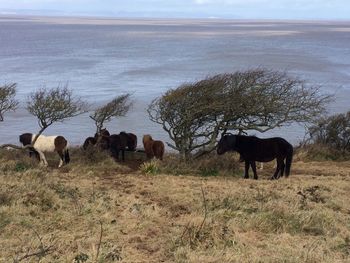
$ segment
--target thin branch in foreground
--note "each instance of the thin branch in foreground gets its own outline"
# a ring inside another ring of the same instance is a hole
[[[201,185],[201,189],[203,200],[204,212],[204,216],[202,222],[197,231],[196,236],[198,237],[204,225],[207,218],[208,211],[207,210],[207,202],[205,197],[205,193],[203,188]]]
[[[99,220],[100,227],[100,231],[99,240],[97,244],[97,249],[95,261],[98,262],[99,252],[100,254],[100,249],[102,241],[103,235],[103,225],[101,220]]]
[[[18,263],[25,260],[35,257],[38,259],[38,262],[43,258],[48,255],[54,253],[55,249],[54,239],[50,239],[50,243],[49,244],[45,244],[42,237],[39,234],[35,229],[32,229],[33,232],[40,244],[38,246],[34,247],[22,248],[19,251],[15,252],[15,256],[12,257],[13,261],[13,263]],[[20,256],[21,253],[24,253],[24,255]]]

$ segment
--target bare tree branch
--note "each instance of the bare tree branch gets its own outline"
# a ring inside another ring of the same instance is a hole
[[[54,236],[44,242],[44,238],[41,236],[39,234],[35,229],[31,229],[36,237],[39,244],[27,244],[28,247],[25,249],[23,248],[15,253],[15,256],[12,257],[14,263],[18,263],[25,260],[35,257],[37,258],[38,262],[43,258],[48,255],[53,253],[56,249],[55,240]],[[44,244],[47,242],[49,244]]]
[[[118,117],[125,116],[127,112],[128,112],[132,105],[130,101],[130,94],[127,94],[119,96],[116,97],[105,105],[95,110],[89,117],[93,120],[94,120],[97,131],[98,133],[102,129],[104,124],[107,122],[111,121],[112,118]]]

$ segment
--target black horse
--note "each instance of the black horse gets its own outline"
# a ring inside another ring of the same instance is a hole
[[[112,134],[112,135],[108,137],[109,141],[109,149],[113,158],[114,158],[117,160],[119,160],[119,152],[123,153],[122,154],[122,161],[125,161],[125,152],[127,145],[127,141],[126,137],[116,134]]]
[[[244,178],[249,178],[249,168],[251,165],[254,175],[254,179],[258,179],[255,161],[264,162],[268,162],[277,159],[277,167],[275,172],[271,179],[277,179],[283,176],[284,171],[286,177],[289,177],[293,154],[293,146],[284,139],[279,137],[265,139],[261,139],[254,136],[230,135],[223,135],[217,146],[217,153],[220,155],[228,151],[237,151],[240,155],[241,160],[245,161],[245,173]]]
[[[133,133],[120,132],[120,134],[114,134],[110,135],[109,131],[107,129],[103,129],[98,133],[96,133],[94,137],[88,137],[85,141],[83,147],[85,150],[91,146],[97,146],[99,150],[104,150],[109,151],[114,159],[119,160],[119,151],[122,155],[122,161],[125,161],[125,150],[133,151],[137,150],[136,149],[137,143],[137,139],[136,135],[132,134]]]
[[[99,133],[95,133],[94,137],[89,137],[84,141],[83,148],[85,150],[92,146],[98,146],[100,150],[107,150],[109,149],[108,140],[107,138],[111,135],[110,134],[107,129],[102,129]]]
[[[128,151],[136,151],[137,143],[137,136],[135,134],[131,133],[127,133],[123,131],[118,134],[122,137],[123,137],[123,139],[127,141],[127,147]]]

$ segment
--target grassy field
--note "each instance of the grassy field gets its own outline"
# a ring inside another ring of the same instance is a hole
[[[217,159],[200,163],[195,168],[177,163],[173,156],[168,156],[163,164],[155,162],[140,167],[142,161],[131,161],[121,164],[102,156],[96,161],[92,156],[82,156],[77,151],[72,153],[72,163],[60,169],[53,168],[59,163],[55,155],[51,159],[49,168],[40,167],[21,152],[0,151],[0,262],[195,262],[350,262],[350,162],[303,162],[295,157],[290,178],[273,181],[268,180],[273,170],[273,164],[266,165],[259,175],[259,181],[241,179],[243,166],[237,163],[231,155],[222,159],[230,163],[233,172],[223,172],[217,167],[210,169],[212,162],[219,163]]]

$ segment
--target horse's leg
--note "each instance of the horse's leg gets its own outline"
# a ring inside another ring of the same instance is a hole
[[[114,157],[115,155],[115,159],[119,161],[119,149],[118,149],[116,151],[115,149]]]
[[[33,150],[30,150],[29,152],[29,156],[30,158],[34,157],[40,162],[41,161],[40,156],[40,155],[37,151]]]
[[[125,161],[125,149],[120,150],[122,151],[122,161]]]
[[[247,179],[249,178],[249,168],[250,164],[249,161],[245,160],[245,173],[244,178]]]
[[[59,163],[58,168],[62,167],[62,166],[64,162],[64,154],[62,150],[57,150],[58,156],[59,154],[60,159]]]
[[[271,180],[278,179],[278,174],[280,170],[282,165],[281,166],[281,161],[278,157],[277,159],[277,166],[274,174],[271,178]],[[282,161],[283,163],[283,160]]]
[[[256,168],[256,162],[255,161],[251,161],[250,164],[252,168],[254,176],[254,179],[257,180],[258,178]]]
[[[116,160],[120,159],[119,158],[119,151],[113,147],[110,149],[112,157]]]
[[[285,169],[285,164],[283,159],[281,165],[280,176],[278,177],[283,177],[283,176]]]
[[[40,157],[40,164],[41,162],[44,166],[48,166],[48,163],[43,152],[39,150],[37,150],[38,153]]]

